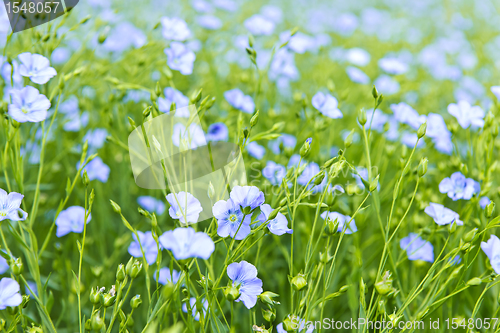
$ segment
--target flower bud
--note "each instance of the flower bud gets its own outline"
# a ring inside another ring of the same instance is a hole
[[[325,231],[326,234],[329,235],[334,235],[337,231],[339,225],[337,217],[333,222],[332,219],[328,218],[326,222]]]
[[[252,117],[250,121],[250,124],[252,128],[257,124],[259,116],[259,110],[257,110],[255,114]]]
[[[123,282],[125,279],[126,275],[125,266],[122,264],[121,263],[118,267],[116,275],[116,280],[119,282]]]
[[[468,174],[468,168],[466,164],[462,163],[460,165],[460,170],[466,177]]]
[[[377,100],[378,96],[379,96],[378,91],[375,86],[375,84],[372,89],[372,95],[375,100]]]
[[[88,186],[90,181],[87,173],[87,170],[85,170],[83,171],[82,182],[85,187],[87,187]]]
[[[65,75],[61,75],[59,79],[58,86],[59,89],[62,90],[64,89],[65,85]]]
[[[270,307],[274,306],[275,304],[279,304],[279,302],[273,300],[273,298],[279,297],[279,295],[275,293],[268,291],[266,291],[259,295],[258,297],[261,301],[262,302]]]
[[[307,156],[309,154],[311,146],[312,140],[313,139],[309,138],[306,140],[305,141],[300,150],[300,156],[303,158]]]
[[[11,267],[11,269],[14,275],[18,276],[22,274],[23,270],[23,264],[21,258],[17,258],[12,264]]]
[[[291,282],[292,286],[295,290],[299,291],[303,289],[307,286],[307,281],[304,274],[299,273],[298,275],[292,278]]]
[[[485,215],[487,218],[491,218],[493,214],[495,207],[495,203],[492,201],[486,206]]]
[[[475,277],[471,279],[467,282],[468,287],[469,286],[477,286],[481,284],[482,282],[482,281],[479,277]]]
[[[314,181],[314,185],[320,185],[323,181],[325,177],[325,171],[321,171],[321,172],[317,174]]]
[[[377,102],[376,106],[378,107],[382,102],[383,102],[384,98],[383,94],[382,94],[378,97]]]
[[[194,103],[196,103],[200,101],[202,97],[202,88],[198,89],[200,90],[194,92],[191,97],[191,101]]]
[[[29,296],[31,295],[23,295],[22,298],[22,302],[20,306],[23,308],[26,308],[27,307],[31,297]]]
[[[158,81],[155,88],[155,94],[158,96],[160,96],[162,92],[161,85],[160,87],[160,82]]]
[[[150,115],[152,107],[150,106],[146,107],[143,111],[143,117],[146,118]]]
[[[274,311],[272,311],[268,309],[262,309],[262,315],[265,320],[270,323],[274,322],[276,318],[276,314],[274,309]]]
[[[280,208],[277,208],[273,210],[270,214],[268,220],[270,221],[275,219],[280,211]]]
[[[91,319],[89,319],[85,322],[85,326],[84,327],[86,331],[90,331],[92,330],[92,326]]]
[[[358,121],[363,127],[366,124],[367,120],[366,112],[362,107],[358,112]]]
[[[90,294],[90,300],[92,304],[96,305],[100,303],[101,301],[100,299],[101,291],[98,287],[96,288],[92,288]]]
[[[391,273],[388,271],[386,271],[383,276],[381,281],[375,283],[375,288],[379,294],[383,296],[388,294],[393,291]]]
[[[27,333],[43,333],[43,331],[41,327],[34,326],[33,322],[32,324],[32,328],[31,326],[27,331]]]
[[[100,295],[101,299],[101,304],[105,307],[110,307],[114,304],[117,296],[110,293],[106,293],[108,294],[102,294]]]
[[[351,131],[344,141],[345,147],[348,148],[352,145],[353,139],[354,130],[351,130]]]
[[[425,122],[426,123],[421,124],[417,132],[417,135],[419,139],[420,139],[425,136],[427,127],[427,123]]]
[[[477,233],[478,229],[479,228],[474,228],[463,236],[463,241],[467,243],[473,241],[473,240]]]
[[[234,286],[229,286],[224,289],[224,294],[228,301],[232,302],[236,300],[240,297],[240,293],[239,288],[237,288]]]
[[[114,213],[121,214],[121,208],[117,203],[112,200],[110,200],[110,202],[114,211],[116,212]]]
[[[211,181],[210,180],[208,187],[207,193],[209,198],[214,198],[215,192],[214,186],[213,185]]]
[[[380,300],[377,304],[378,311],[382,314],[386,314],[386,305],[385,307],[386,303],[384,299]]]
[[[295,332],[299,326],[299,318],[295,316],[292,316],[288,315],[283,321],[283,327],[286,332]]]
[[[369,186],[369,191],[371,192],[375,191],[378,187],[379,179],[379,175],[377,175],[377,177],[371,181],[370,185]]]
[[[344,293],[349,289],[349,285],[345,285],[343,286],[339,289],[339,293]]]
[[[428,159],[426,158],[422,158],[419,164],[418,169],[418,175],[419,177],[423,177],[426,174],[428,165]]]
[[[99,332],[102,328],[104,325],[104,320],[100,317],[99,313],[98,313],[91,317],[91,326],[94,331]]]
[[[130,305],[132,309],[136,309],[141,306],[142,302],[141,296],[139,295],[137,295],[133,297],[130,302]]]
[[[143,266],[142,262],[138,260],[134,260],[134,261],[130,267],[129,268],[131,269],[127,269],[127,274],[133,279],[137,277],[141,271]]]
[[[162,289],[162,294],[165,299],[167,299],[167,300],[171,298],[175,289],[175,286],[171,281],[164,285]]]

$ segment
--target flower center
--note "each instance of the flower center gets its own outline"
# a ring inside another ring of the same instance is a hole
[[[4,217],[8,215],[4,212],[0,212],[0,216]]]
[[[235,214],[231,214],[229,217],[229,220],[234,223],[235,222],[237,221],[237,216]]]
[[[25,114],[29,113],[28,112],[27,108],[23,106],[21,109],[21,111]]]

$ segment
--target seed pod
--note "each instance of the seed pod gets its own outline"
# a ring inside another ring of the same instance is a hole
[[[299,291],[303,289],[307,286],[307,281],[304,274],[299,273],[298,275],[292,278],[291,282],[292,286],[295,290]]]
[[[132,309],[136,309],[142,304],[142,300],[140,295],[137,295],[133,297],[130,302],[130,305]]]
[[[471,279],[467,282],[468,287],[469,286],[477,286],[481,284],[482,282],[481,278],[477,277],[475,277]]]
[[[240,293],[239,289],[234,286],[229,286],[224,289],[224,294],[227,300],[231,302],[235,301],[236,300],[240,297]]]

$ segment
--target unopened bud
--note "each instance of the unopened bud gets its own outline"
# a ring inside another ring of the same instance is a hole
[[[495,207],[495,203],[492,201],[486,206],[485,215],[487,218],[491,218],[494,212]]]
[[[316,175],[314,182],[314,186],[315,184],[316,186],[321,184],[325,178],[325,175],[326,177],[325,171],[323,171]]]
[[[137,277],[141,271],[142,269],[142,262],[138,260],[134,260],[132,264],[128,267],[127,268],[127,274],[133,279]]]
[[[276,313],[268,309],[262,309],[262,315],[264,319],[265,320],[270,323],[274,322],[276,318]]]
[[[379,179],[379,175],[377,175],[377,177],[371,181],[370,185],[369,186],[369,191],[371,192],[375,191],[378,187]]]
[[[250,124],[252,128],[257,124],[259,116],[259,110],[257,110],[255,114],[253,116],[250,121]]]
[[[467,282],[468,287],[469,286],[477,286],[481,284],[482,283],[482,279],[479,278],[479,277],[475,277],[471,279]]]
[[[358,111],[358,121],[363,127],[366,124],[367,120],[366,112],[363,108]]]
[[[300,150],[300,155],[303,159],[305,157],[309,154],[311,148],[312,138],[308,138],[307,141],[306,139]]]
[[[467,243],[473,241],[477,233],[478,229],[479,228],[474,228],[463,236],[463,241]]]
[[[373,86],[372,91],[372,95],[375,100],[377,99],[379,95],[378,92],[378,91],[375,86]]]
[[[234,286],[229,286],[224,289],[225,298],[226,297],[228,301],[232,302],[236,300],[240,297],[240,293],[239,289]]]
[[[142,300],[140,295],[137,295],[133,297],[130,302],[130,305],[132,309],[137,309],[142,304]]]
[[[114,213],[121,214],[121,208],[117,203],[112,200],[110,200],[110,202],[114,211],[116,212]]]
[[[344,143],[346,148],[348,148],[352,145],[353,139],[354,130],[351,130],[351,131],[347,137],[345,138]]]
[[[17,258],[13,263],[12,262],[11,269],[14,275],[19,276],[23,271],[23,264],[21,258]]]
[[[116,275],[116,280],[119,282],[121,282],[125,280],[126,275],[125,266],[122,264],[121,263],[118,267]]]
[[[419,177],[423,177],[426,174],[428,165],[428,159],[426,158],[422,158],[419,164],[418,169],[418,175]]]
[[[292,278],[291,282],[292,286],[295,290],[299,291],[303,289],[307,286],[307,281],[304,274],[299,273],[298,275]]]
[[[91,319],[91,326],[94,331],[99,332],[102,328],[104,325],[104,320],[100,317],[99,313],[96,313]]]
[[[421,124],[417,132],[417,135],[419,139],[425,136],[427,127],[427,123],[426,122],[422,124]]]

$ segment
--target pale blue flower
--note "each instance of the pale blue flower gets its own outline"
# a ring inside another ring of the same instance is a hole
[[[2,256],[0,256],[0,275],[1,275],[5,273],[9,270],[10,267],[6,259]],[[1,250],[4,252],[6,251]]]
[[[199,200],[197,199],[191,194],[187,192],[182,191],[176,194],[171,193],[166,196],[167,200],[171,206],[169,209],[169,214],[173,219],[177,219],[183,224],[190,223],[194,223],[198,222],[199,216],[203,209]]]
[[[283,16],[283,12],[281,8],[277,6],[273,5],[265,5],[260,9],[261,14],[270,20],[276,23],[280,23],[282,20]]]
[[[192,2],[192,6],[197,12],[204,13],[210,13],[214,11],[214,9],[212,5],[208,2],[203,0],[195,0]]]
[[[281,45],[288,41],[286,46],[291,50],[297,53],[302,54],[309,50],[313,49],[315,46],[315,40],[311,37],[299,31],[292,36],[291,35],[291,31],[288,30],[283,32],[279,36]]]
[[[144,233],[140,231],[136,231],[139,237],[139,241],[134,233],[132,234],[133,240],[129,246],[128,251],[130,255],[136,258],[142,258],[143,256],[142,251],[144,252],[144,256],[148,264],[152,265],[156,262],[158,254],[158,245],[152,235],[152,232],[150,231]],[[141,252],[141,247],[143,248]]]
[[[496,97],[500,102],[500,86],[492,86],[490,89],[492,93],[496,96]]]
[[[481,242],[481,248],[487,256],[489,258],[490,262],[491,265],[496,274],[500,274],[500,239],[495,235],[491,235],[489,240],[486,242]]]
[[[0,222],[4,220],[18,221],[22,221],[26,220],[28,214],[20,208],[22,199],[24,198],[24,195],[16,192],[10,192],[9,194],[4,190],[0,188]]]
[[[471,126],[476,127],[484,127],[484,121],[485,113],[480,106],[471,106],[469,102],[461,100],[456,104],[452,103],[448,105],[448,112],[455,117],[462,128],[466,129]]]
[[[286,233],[290,234],[294,233],[292,229],[288,228],[288,221],[286,217],[280,212],[278,212],[277,216],[272,220],[269,221],[267,227],[271,233],[280,236]],[[260,206],[261,212],[258,217],[259,223],[256,224],[256,226],[259,226],[267,221],[268,221],[270,215],[273,211],[270,205],[264,204]]]
[[[355,83],[364,84],[368,84],[370,83],[370,79],[368,75],[364,73],[361,69],[358,68],[353,66],[350,66],[346,67],[346,72],[351,81]]]
[[[176,147],[180,147],[182,151],[188,148],[193,149],[203,146],[207,144],[205,136],[203,130],[199,125],[195,123],[191,123],[187,128],[181,123],[176,123],[173,128],[172,142]]]
[[[433,218],[434,221],[439,225],[446,225],[456,223],[456,225],[461,226],[464,224],[459,218],[459,214],[447,208],[440,204],[434,203],[431,202],[424,210],[426,214]]]
[[[406,63],[399,59],[395,57],[387,57],[380,59],[378,62],[378,66],[383,70],[389,74],[396,75],[402,74],[406,73],[409,69],[409,67]]]
[[[258,207],[264,203],[265,199],[264,193],[255,186],[236,186],[231,189],[230,197],[236,205],[240,205],[243,209],[248,208],[252,210]]]
[[[106,165],[98,155],[84,167],[82,171],[82,176],[85,169],[89,179],[91,181],[96,179],[104,183],[108,181],[110,170],[109,166]],[[80,162],[78,162],[76,167],[79,168],[80,166]]]
[[[56,236],[60,238],[72,232],[75,233],[81,233],[84,231],[85,219],[85,209],[80,206],[72,206],[60,212],[57,218],[55,223],[57,227]],[[92,217],[89,212],[86,222],[87,225],[91,221]]]
[[[187,24],[184,20],[176,17],[171,18],[167,17],[161,17],[162,30],[162,34],[165,39],[175,41],[184,41],[190,37],[191,33]]]
[[[313,96],[312,101],[312,105],[321,113],[326,116],[333,119],[342,118],[343,116],[342,112],[338,108],[338,103],[337,99],[328,93],[325,94],[320,91]]]
[[[461,259],[459,255],[454,256],[456,257],[450,259],[449,262],[449,264],[455,266],[453,265],[457,265],[460,264],[462,260]]]
[[[186,75],[192,74],[193,70],[194,63],[196,56],[193,51],[188,48],[183,44],[179,42],[170,42],[170,47],[165,49],[164,51],[167,56],[167,64],[170,68],[174,70],[178,70],[181,74]]]
[[[467,178],[460,172],[455,172],[449,177],[443,179],[439,185],[439,191],[442,193],[447,193],[450,198],[454,201],[461,199],[467,200],[471,199],[473,195],[480,192],[480,184],[472,179],[471,178]]]
[[[190,306],[192,309],[192,315],[196,321],[200,321],[200,312],[197,308],[197,305],[196,298],[192,297],[191,299],[190,297]],[[202,307],[203,305],[202,313],[204,318],[208,308],[208,302],[204,297],[201,301]],[[182,310],[185,314],[186,313],[188,312],[187,307],[188,306],[184,303],[182,306]]]
[[[158,281],[159,284],[165,285],[171,282],[171,283],[176,284],[178,281],[180,277],[180,273],[178,271],[174,270],[171,272],[169,268],[165,267],[159,270],[159,278],[158,276],[158,272],[154,272],[154,279]]]
[[[210,125],[208,128],[206,138],[209,141],[227,141],[228,139],[229,132],[227,127],[224,123],[220,122],[219,123],[215,123]]]
[[[390,107],[394,114],[394,115],[398,122],[409,125],[412,129],[418,130],[421,124],[423,124],[426,120],[426,115],[421,115],[409,105],[403,102],[397,104],[391,104]]]
[[[401,142],[407,146],[407,147],[412,148],[416,145],[417,145],[417,148],[420,148],[424,146],[425,145],[425,141],[423,140],[418,140],[418,135],[415,133],[404,132],[402,135],[401,140]]]
[[[249,309],[253,308],[257,301],[257,297],[263,292],[262,285],[262,281],[257,276],[257,270],[255,266],[245,261],[237,262],[230,264],[227,268],[227,274],[231,281],[233,286],[239,289],[240,295],[236,302],[242,301],[245,306]]]
[[[36,282],[32,281],[27,281],[27,286],[26,284],[25,289],[26,295],[28,295],[32,297],[34,296],[33,293],[37,296],[39,295],[38,292],[37,286]]]
[[[389,116],[381,111],[382,110],[376,109],[375,111],[372,109],[370,109],[366,111],[367,121],[365,125],[368,129],[371,125],[371,129],[376,131],[379,132],[383,132],[384,130],[384,125],[388,122],[389,118]],[[372,119],[373,116],[373,121]]]
[[[345,53],[345,57],[348,62],[357,66],[365,66],[370,62],[371,58],[370,54],[365,50],[361,48],[351,48]]]
[[[487,197],[481,197],[480,201],[479,202],[481,208],[484,209],[491,203],[491,200]]]
[[[212,15],[203,15],[196,18],[197,24],[204,28],[208,30],[217,30],[221,28],[223,24],[221,20],[217,17]]]
[[[229,236],[237,240],[241,240],[247,237],[251,231],[250,225],[251,221],[251,214],[244,217],[241,207],[230,198],[227,201],[221,200],[215,203],[213,207],[213,216],[217,219],[218,225],[217,235],[224,238]]]
[[[181,260],[191,258],[199,258],[208,260],[215,249],[215,245],[210,236],[203,232],[197,232],[191,227],[183,227],[165,232],[161,237],[160,235],[159,240],[164,249],[171,250],[176,260]]]
[[[65,47],[56,47],[58,48],[54,49],[51,55],[51,59],[54,64],[63,64],[67,62],[71,56],[71,52],[69,48]]]
[[[271,35],[274,30],[275,26],[274,22],[268,20],[265,16],[258,14],[252,16],[244,21],[244,26],[248,29],[250,33],[257,36],[262,35]]]
[[[46,119],[47,115],[47,110],[50,108],[51,104],[47,97],[39,92],[35,87],[27,86],[19,90],[17,89],[11,89],[12,104],[8,105],[8,115],[20,123],[29,122],[40,122]]]
[[[274,140],[269,141],[268,146],[271,150],[273,153],[277,155],[281,153],[281,149],[280,147],[282,143],[283,147],[284,148],[289,148],[294,149],[296,145],[297,141],[296,137],[292,135],[283,133],[281,136]]]
[[[133,48],[140,48],[146,43],[147,39],[145,34],[139,29],[129,22],[121,22],[114,28],[111,31],[103,44],[103,48],[108,51],[113,52],[117,54],[121,54],[128,49]],[[125,35],[128,38],[124,38]]]
[[[283,166],[272,161],[267,161],[266,165],[262,171],[262,175],[273,185],[281,185],[282,181],[285,176],[287,172],[286,168]]]
[[[233,12],[237,10],[238,9],[238,5],[235,1],[231,0],[213,0],[212,3],[218,8],[229,12]]]
[[[20,287],[18,283],[14,280],[10,278],[4,278],[0,280],[0,310],[4,310],[8,307],[15,307],[19,306],[22,302],[22,297],[20,293]]]
[[[158,97],[158,107],[160,111],[168,114],[170,112],[171,104],[175,102],[176,109],[175,116],[180,117],[184,117],[189,118],[189,111],[186,107],[189,105],[189,98],[184,95],[179,91],[171,87],[164,88],[164,93],[165,97]]]
[[[326,221],[330,221],[334,222],[337,221],[338,225],[337,232],[341,232],[345,229],[345,234],[351,234],[357,232],[357,227],[355,223],[355,220],[353,219],[349,216],[341,214],[337,212],[332,212],[326,211],[321,214],[321,218],[325,220]]]
[[[410,233],[407,237],[401,239],[400,244],[401,249],[406,251],[408,256],[408,260],[421,260],[433,263],[434,260],[433,247],[431,243],[427,241],[424,241],[421,237],[414,233]]]
[[[86,140],[88,143],[89,153],[92,154],[99,149],[102,148],[106,140],[106,138],[108,134],[107,130],[102,128],[96,128],[92,130],[89,130],[86,134],[83,139],[84,143]]]
[[[265,154],[266,150],[264,147],[258,144],[254,141],[252,141],[246,145],[246,148],[250,156],[251,156],[259,160],[261,160]]]
[[[389,96],[398,93],[400,90],[400,85],[398,81],[387,75],[380,75],[374,82],[374,84],[379,92],[380,93],[386,95],[384,96]]]
[[[44,84],[48,82],[51,78],[57,75],[56,70],[50,66],[49,60],[45,57],[41,55],[37,54],[33,54],[26,52],[18,55],[18,57],[21,62],[19,71],[22,76],[30,78],[32,82],[39,84]]]
[[[284,48],[277,51],[272,59],[269,69],[269,76],[270,80],[274,81],[278,81],[282,79],[289,81],[295,81],[299,79],[300,75],[295,63],[295,57],[293,53]]]
[[[144,209],[150,212],[154,212],[159,215],[162,215],[165,210],[165,205],[163,201],[150,196],[139,196],[137,200],[138,204]]]
[[[241,90],[236,88],[228,91],[224,92],[224,97],[231,106],[237,109],[249,114],[253,113],[255,109],[255,105],[253,100],[251,96],[245,95]]]

